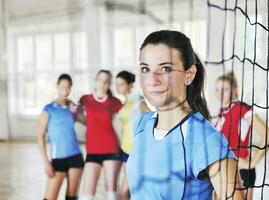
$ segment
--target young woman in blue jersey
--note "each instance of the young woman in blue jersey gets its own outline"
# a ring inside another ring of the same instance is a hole
[[[41,154],[45,167],[45,171],[48,177],[45,195],[45,200],[56,200],[63,181],[66,176],[67,182],[66,200],[77,200],[77,193],[80,181],[84,163],[74,127],[75,120],[73,111],[75,111],[74,106],[67,98],[71,94],[72,80],[68,74],[62,74],[58,79],[57,85],[58,93],[58,98],[51,103],[46,105],[40,117],[40,121],[38,141]],[[46,132],[50,143],[51,151],[50,156],[47,155],[46,146]]]
[[[135,131],[134,142],[133,147],[127,162],[127,174],[132,200],[163,200],[196,199],[203,200],[212,198],[212,190],[215,190],[219,198],[224,199],[231,198],[239,200],[243,199],[243,193],[239,190],[234,189],[239,187],[240,181],[237,174],[235,157],[229,148],[226,140],[210,123],[207,119],[209,115],[203,93],[204,79],[205,72],[202,63],[193,51],[190,41],[184,34],[176,31],[163,30],[151,33],[144,41],[140,49],[140,83],[145,96],[151,104],[157,108],[157,112],[149,112],[144,114],[139,121]]]

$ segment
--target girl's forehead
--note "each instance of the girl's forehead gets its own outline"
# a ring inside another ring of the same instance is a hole
[[[64,79],[60,80],[61,81],[57,84],[60,86],[71,86],[70,82],[68,81],[69,80]]]
[[[108,79],[109,78],[108,74],[101,72],[98,76],[98,78],[104,79]]]
[[[116,82],[122,83],[126,83],[128,82],[124,79],[120,77],[117,77],[116,80]]]
[[[143,64],[151,66],[161,66],[165,64],[171,64],[177,66],[181,66],[182,69],[183,67],[183,61],[181,60],[179,52],[176,49],[167,47],[162,47],[158,48],[158,47],[151,46],[143,52],[144,51],[141,51],[140,60],[139,58],[140,65],[144,65]]]
[[[140,55],[140,59],[147,59],[156,58],[156,57],[161,59],[162,58],[170,59],[173,57],[180,59],[179,58],[179,52],[177,49],[173,48],[170,47],[164,44],[148,44],[141,50]]]
[[[230,85],[228,81],[226,80],[218,80],[217,83],[218,86],[223,87],[229,87]]]
[[[227,80],[220,79],[216,81],[219,83],[224,84],[229,84],[229,81]]]

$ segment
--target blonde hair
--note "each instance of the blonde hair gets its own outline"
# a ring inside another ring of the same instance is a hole
[[[230,85],[232,89],[234,89],[238,88],[238,83],[234,73],[233,72],[229,72],[229,73],[223,75],[219,77],[218,77],[217,81],[227,81]]]

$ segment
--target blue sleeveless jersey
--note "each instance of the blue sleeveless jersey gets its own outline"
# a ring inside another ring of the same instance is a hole
[[[143,115],[137,125],[135,133],[134,145],[127,163],[127,173],[131,196],[132,200],[175,200],[186,199],[199,200],[212,199],[212,192],[213,188],[211,183],[204,170],[213,163],[226,158],[235,158],[233,153],[228,146],[226,139],[199,113],[191,113],[187,116],[172,129],[168,133],[163,140],[155,140],[153,132],[157,121],[157,113],[149,112]]]
[[[59,105],[55,102],[51,102],[53,103],[48,104],[44,107],[44,111],[47,112],[48,116],[48,123],[47,132],[49,141],[51,145],[51,156],[53,159],[58,158],[65,158],[74,155],[79,154],[80,152],[79,144],[77,139],[76,134],[74,127],[74,123],[75,123],[74,119],[71,113],[68,108],[69,107]]]

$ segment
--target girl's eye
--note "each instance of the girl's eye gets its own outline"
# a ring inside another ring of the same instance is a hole
[[[168,73],[172,71],[171,67],[165,66],[161,68],[161,72]]]
[[[143,73],[147,73],[151,70],[147,67],[141,67],[141,72]]]

